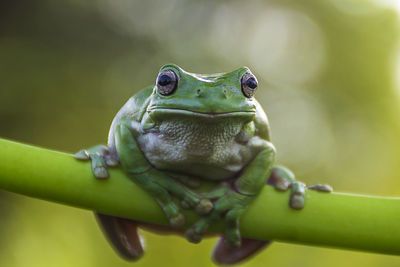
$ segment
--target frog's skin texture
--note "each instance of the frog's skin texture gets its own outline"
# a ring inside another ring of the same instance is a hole
[[[98,146],[78,152],[75,157],[82,160],[91,159],[93,172],[96,178],[103,179],[108,177],[107,167],[119,165],[133,181],[153,195],[163,209],[172,226],[169,230],[182,227],[186,222],[180,208],[192,208],[202,217],[196,223],[188,228],[184,234],[188,240],[195,243],[200,242],[211,224],[221,220],[225,221],[226,231],[213,252],[213,261],[223,264],[233,264],[246,258],[266,246],[269,242],[242,238],[239,229],[239,221],[242,214],[267,183],[280,190],[291,188],[290,207],[297,209],[303,208],[306,185],[296,181],[293,174],[286,168],[274,165],[275,149],[270,140],[270,131],[267,116],[254,96],[258,81],[248,68],[244,67],[229,73],[206,75],[188,73],[176,65],[168,64],[160,69],[155,85],[144,89],[129,99],[113,120],[109,134],[108,146]],[[98,220],[113,246],[127,260],[137,260],[143,253],[143,247],[136,228],[144,224],[133,221],[97,213]],[[211,191],[202,192],[195,189],[210,180],[216,185]],[[329,186],[315,185],[309,188],[324,191],[331,191]],[[173,201],[173,197],[178,198],[180,205]]]

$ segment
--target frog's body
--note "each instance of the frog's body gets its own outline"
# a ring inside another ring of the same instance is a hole
[[[215,250],[214,259],[220,263],[234,263],[245,258],[267,244],[265,242],[240,238],[239,218],[269,179],[270,183],[282,190],[292,187],[291,207],[302,208],[304,201],[304,185],[295,181],[292,173],[283,167],[273,167],[275,156],[275,149],[270,140],[269,125],[267,117],[259,103],[253,97],[257,87],[257,80],[248,68],[240,68],[230,73],[203,75],[189,73],[175,65],[166,65],[161,68],[155,86],[146,88],[130,98],[114,119],[109,134],[108,147],[97,147],[78,153],[76,158],[85,159],[91,158],[94,173],[97,178],[108,178],[106,166],[119,164],[132,179],[154,196],[163,208],[173,227],[181,227],[184,223],[184,217],[176,203],[172,200],[171,195],[178,197],[185,208],[193,208],[203,217],[184,233],[190,242],[199,242],[211,224],[224,218],[226,224],[226,234]],[[99,214],[99,220],[112,243],[126,258],[133,259],[139,258],[143,251],[136,229],[136,222]],[[190,185],[193,180],[199,181],[212,180],[219,185],[211,192],[201,193],[194,192]],[[176,176],[186,176],[186,183],[182,183]]]
[[[130,99],[118,113],[110,130],[108,146],[115,152],[114,127],[122,119],[128,117],[132,118],[133,127],[137,130],[136,139],[141,150],[147,159],[155,168],[184,174],[211,180],[225,180],[233,177],[249,163],[260,150],[258,146],[261,139],[269,140],[268,120],[260,105],[254,100],[254,111],[247,111],[242,114],[235,112],[231,114],[225,114],[219,111],[220,115],[212,115],[213,107],[207,109],[203,106],[203,113],[183,114],[168,109],[168,115],[149,129],[148,121],[152,116],[150,110],[154,110],[157,103],[149,101],[154,93],[152,87],[145,89]],[[212,87],[214,91],[223,91],[227,87]],[[255,130],[263,128],[263,131]],[[224,100],[229,101],[229,97]],[[204,97],[200,94],[199,98]],[[192,107],[185,107],[187,109]]]

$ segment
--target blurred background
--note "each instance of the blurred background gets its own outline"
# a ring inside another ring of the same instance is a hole
[[[260,84],[257,97],[270,117],[273,141],[278,150],[278,161],[293,169],[299,179],[307,183],[324,182],[331,184],[336,191],[392,196],[400,196],[400,48],[399,44],[400,6],[396,1],[325,0],[241,1],[150,0],[146,1],[107,0],[85,1],[74,0],[54,1],[18,1],[0,1],[0,137],[6,138],[66,152],[75,152],[82,148],[106,142],[109,126],[115,114],[128,98],[142,88],[154,82],[159,68],[166,63],[176,63],[188,71],[198,73],[228,72],[244,65],[250,67],[257,76]],[[147,253],[142,260],[134,264],[123,262],[110,248],[97,227],[91,212],[3,192],[0,196],[0,266],[214,266],[209,257],[215,239],[207,239],[199,245],[190,244],[180,237],[164,236],[143,232],[147,245]],[[400,257],[279,243],[275,243],[242,266],[400,266]]]

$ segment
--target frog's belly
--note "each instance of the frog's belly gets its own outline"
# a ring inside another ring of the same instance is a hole
[[[207,129],[204,125],[202,129],[181,129],[175,125],[172,132],[162,128],[158,131],[147,133],[138,137],[138,142],[147,159],[158,169],[171,171],[213,180],[224,180],[235,176],[254,156],[254,152],[244,142],[238,143],[235,137],[240,133],[241,127],[225,129],[226,130]]]

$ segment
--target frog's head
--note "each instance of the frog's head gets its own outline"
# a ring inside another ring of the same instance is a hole
[[[148,114],[153,121],[158,121],[168,118],[180,116],[202,118],[206,119],[237,118],[250,121],[254,118],[256,110],[256,102],[254,95],[257,88],[257,79],[246,66],[228,73],[205,75],[189,73],[177,66],[172,64],[162,66],[156,80],[151,99],[147,109]]]

